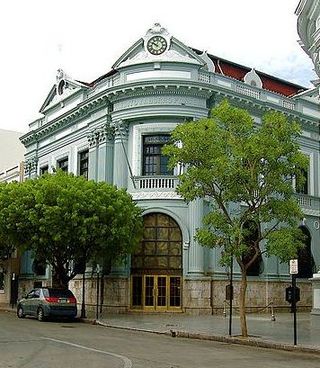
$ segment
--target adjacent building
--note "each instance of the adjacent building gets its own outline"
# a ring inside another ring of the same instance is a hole
[[[16,181],[23,181],[24,169],[23,161],[24,157],[25,149],[19,139],[22,133],[18,132],[0,129],[0,183]],[[17,295],[17,276],[19,273],[19,258],[17,253],[15,252],[9,259],[0,261],[0,304],[6,304],[10,302],[15,302]]]
[[[312,60],[315,67],[315,71],[320,78],[320,5],[319,1],[315,0],[300,0],[297,8],[295,13],[298,17],[297,26],[298,33],[300,38],[300,44],[303,49],[309,56]],[[315,86],[319,87],[320,80],[314,81]]]
[[[228,99],[232,104],[249,110],[258,124],[266,111],[274,109],[300,121],[303,131],[300,141],[301,149],[309,158],[309,168],[306,174],[306,185],[297,192],[296,197],[306,216],[300,225],[307,237],[305,251],[300,254],[301,268],[299,279],[301,290],[301,306],[311,306],[311,288],[308,280],[314,268],[320,265],[320,207],[319,102],[314,91],[253,69],[186,46],[159,24],[155,24],[114,63],[111,70],[94,81],[89,83],[73,79],[62,70],[58,70],[56,80],[40,110],[43,116],[29,125],[29,132],[20,138],[27,151],[25,157],[25,176],[30,178],[58,168],[99,181],[105,181],[126,189],[143,210],[145,231],[140,247],[124,264],[114,265],[111,275],[106,278],[103,308],[123,313],[129,310],[148,311],[180,311],[188,313],[214,313],[224,310],[225,287],[228,282],[228,270],[219,264],[220,250],[203,248],[194,239],[195,230],[201,225],[207,204],[204,200],[197,200],[187,204],[175,191],[182,168],[168,169],[167,158],[162,155],[161,148],[168,141],[170,133],[178,123],[207,116],[210,109],[224,99]],[[248,306],[255,309],[273,304],[279,307],[287,306],[283,292],[290,279],[287,266],[274,257],[262,259],[249,275]],[[30,255],[26,253],[22,261],[20,273],[21,288],[50,283],[50,269],[37,274]],[[88,303],[94,303],[95,297],[94,283],[87,282]],[[81,301],[81,278],[71,283]],[[239,273],[236,269],[236,280]]]

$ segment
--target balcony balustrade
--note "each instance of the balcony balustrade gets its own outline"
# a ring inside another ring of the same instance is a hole
[[[309,210],[318,211],[320,215],[320,198],[302,194],[296,194],[296,197],[297,201],[302,209],[305,210]]]
[[[175,176],[141,176],[137,177],[137,175],[134,179],[134,180],[136,187],[137,190],[143,189],[144,190],[162,190],[160,191],[174,190],[177,186],[178,182],[178,178]]]

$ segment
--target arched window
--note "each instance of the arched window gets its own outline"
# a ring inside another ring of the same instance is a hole
[[[305,246],[301,249],[298,252],[298,272],[297,277],[300,278],[308,278],[312,277],[314,265],[314,261],[311,250],[311,236],[309,231],[305,226],[301,226],[300,229],[302,232],[304,236],[304,242]]]
[[[154,213],[144,216],[144,233],[143,238],[138,248],[132,256],[132,273],[145,273],[180,274],[182,269],[182,235],[179,225],[170,217],[164,214],[158,213]]]

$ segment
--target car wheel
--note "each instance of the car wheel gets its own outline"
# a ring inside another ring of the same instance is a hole
[[[22,306],[20,306],[22,305],[18,306],[17,313],[18,318],[24,318],[25,316]]]
[[[44,319],[44,312],[42,307],[39,307],[37,311],[37,320],[41,322],[44,321],[45,317]]]

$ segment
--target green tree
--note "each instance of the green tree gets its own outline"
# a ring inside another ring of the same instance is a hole
[[[13,252],[14,250],[14,246],[8,236],[7,231],[5,224],[5,222],[1,220],[4,217],[0,207],[0,266],[3,266],[5,261],[8,260],[8,259]],[[0,183],[0,193],[3,188],[4,188],[6,184],[2,183],[1,185]]]
[[[178,164],[185,166],[186,170],[180,177],[178,192],[187,202],[199,198],[203,198],[208,201],[209,211],[203,220],[204,227],[197,231],[196,238],[201,245],[212,247],[222,247],[221,265],[230,265],[233,256],[241,268],[241,279],[239,300],[241,328],[244,338],[248,335],[245,309],[246,305],[247,271],[265,252],[267,256],[274,255],[285,261],[295,256],[298,248],[302,246],[302,239],[298,224],[303,215],[294,197],[292,177],[302,178],[301,172],[307,165],[306,159],[299,149],[297,139],[300,133],[300,127],[296,122],[288,120],[282,113],[270,112],[264,115],[260,124],[256,124],[247,111],[231,106],[226,100],[213,109],[210,117],[193,122],[189,122],[178,125],[172,133],[172,143],[163,149],[169,157],[169,162],[172,167]]]
[[[142,227],[141,212],[126,192],[106,183],[99,183],[59,171],[57,173],[44,175],[39,178],[20,183],[10,183],[2,187],[0,191],[0,239],[4,236],[9,237],[10,243],[25,250],[31,250],[34,258],[40,263],[52,265],[53,276],[54,285],[66,288],[69,282],[80,270],[79,265],[104,257],[114,261],[131,252],[139,241]]]

